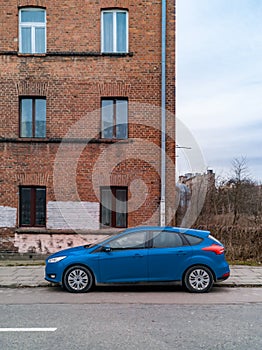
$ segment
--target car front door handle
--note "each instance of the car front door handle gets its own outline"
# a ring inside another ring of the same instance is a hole
[[[137,253],[133,256],[136,257],[142,258],[143,256],[144,255],[140,254]]]

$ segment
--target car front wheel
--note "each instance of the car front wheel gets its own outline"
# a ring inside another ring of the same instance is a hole
[[[208,292],[210,291],[213,285],[214,281],[214,279],[212,273],[209,268],[199,265],[198,266],[194,266],[188,269],[185,274],[184,277],[183,283],[186,287],[189,292],[203,293]]]
[[[83,266],[78,265],[70,267],[66,272],[65,272],[63,280],[63,286],[65,287],[67,291],[77,293],[89,292],[93,285],[94,281],[92,274],[88,269]]]

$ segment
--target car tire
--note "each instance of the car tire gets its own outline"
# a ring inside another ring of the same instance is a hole
[[[66,290],[72,293],[82,293],[90,291],[93,286],[94,282],[94,279],[92,274],[89,269],[83,266],[79,265],[75,265],[67,269],[64,274],[63,281],[63,285]]]
[[[184,275],[183,284],[189,292],[200,293],[205,293],[210,291],[213,286],[214,280],[213,275],[210,269],[205,266],[200,265],[196,265],[188,269]]]

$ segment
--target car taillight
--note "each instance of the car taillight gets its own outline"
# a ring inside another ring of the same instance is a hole
[[[224,253],[224,247],[216,244],[213,244],[210,246],[202,248],[202,250],[207,251],[213,252],[218,255],[220,255]]]

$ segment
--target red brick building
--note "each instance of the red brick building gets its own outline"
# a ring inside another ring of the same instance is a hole
[[[126,226],[171,224],[174,216],[175,171],[175,138],[175,1],[98,0],[93,2],[68,0],[59,3],[49,0],[11,0],[0,2],[0,220],[0,251],[46,253],[87,240],[92,240],[99,234],[109,234]]]

